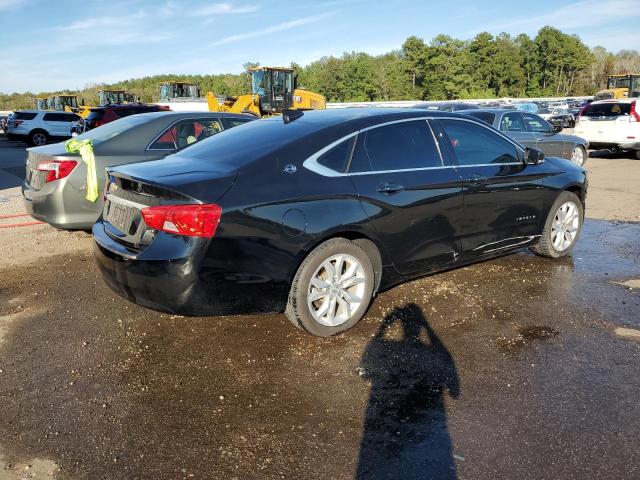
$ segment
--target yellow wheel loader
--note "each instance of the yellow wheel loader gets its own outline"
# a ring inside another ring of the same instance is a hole
[[[39,110],[48,110],[48,97],[44,96],[36,96],[36,109]]]
[[[594,95],[594,100],[601,100],[623,98],[640,97],[640,74],[619,74],[615,75],[607,75],[607,88],[599,91]]]
[[[235,97],[228,97],[220,103],[217,97],[210,91],[207,96],[207,100],[210,111],[218,111],[236,113],[250,113],[260,117],[281,114],[283,110],[288,109],[309,110],[326,108],[326,101],[323,95],[296,87],[295,75],[293,69],[280,67],[257,67],[251,69],[252,83],[252,93]]]
[[[137,95],[129,93],[124,90],[112,90],[104,89],[98,91],[99,106],[105,106],[111,104],[117,104],[136,103],[138,100]]]

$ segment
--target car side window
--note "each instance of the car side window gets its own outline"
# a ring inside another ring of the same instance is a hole
[[[540,117],[530,114],[524,114],[525,121],[530,131],[540,133],[548,133],[552,131],[550,124]]]
[[[317,161],[319,164],[337,172],[342,173],[346,172],[347,165],[353,149],[353,143],[355,139],[352,137],[340,143],[320,156]]]
[[[400,170],[431,167],[442,167],[442,162],[429,126],[425,120],[417,120],[391,124],[369,130],[366,133],[363,145],[372,171]]]
[[[508,113],[504,114],[500,123],[500,131],[519,132],[526,132],[526,128],[523,121],[522,116],[518,113]]]
[[[46,113],[43,118],[44,121],[65,122],[70,122],[78,120],[80,117],[76,115],[72,114],[58,113]]]
[[[448,119],[439,120],[447,134],[452,150],[460,166],[510,163],[519,162],[518,154],[515,145],[490,129],[468,121]]]
[[[150,150],[175,150],[183,148],[220,132],[223,130],[219,120],[210,118],[208,119],[189,119],[183,120],[166,129],[148,148]]]

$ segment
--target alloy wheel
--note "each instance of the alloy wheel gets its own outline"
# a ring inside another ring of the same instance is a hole
[[[311,278],[307,293],[307,302],[309,310],[315,321],[325,326],[335,327],[343,324],[350,320],[365,299],[366,285],[366,278],[364,268],[355,257],[345,254],[339,254],[330,257],[320,264]]]
[[[556,251],[561,252],[567,250],[574,242],[578,233],[580,225],[580,211],[575,203],[569,201],[562,204],[555,214],[551,230],[551,239],[553,247]]]
[[[39,146],[45,145],[47,140],[47,138],[45,134],[41,133],[35,133],[32,137],[32,141],[34,145]]]

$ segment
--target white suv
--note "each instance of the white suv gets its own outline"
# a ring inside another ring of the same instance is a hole
[[[595,101],[583,109],[577,118],[574,134],[589,141],[590,147],[595,149],[602,148],[617,150],[630,150],[635,152],[635,156],[640,159],[640,103],[640,99],[631,98],[629,99],[620,99]]]
[[[15,114],[9,121],[7,128],[7,135],[9,139],[16,140],[22,140],[32,145],[40,146],[45,144],[52,139],[65,139],[70,137],[70,128],[72,123],[82,119],[79,115],[67,112],[33,110],[16,111]]]

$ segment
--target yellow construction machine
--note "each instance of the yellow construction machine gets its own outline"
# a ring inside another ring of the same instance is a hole
[[[48,97],[46,96],[36,96],[36,109],[39,110],[47,110],[49,109],[48,104]]]
[[[111,104],[119,104],[134,103],[138,101],[137,95],[129,93],[124,90],[114,90],[104,89],[98,91],[99,106],[103,106]]]
[[[200,97],[200,89],[196,84],[188,82],[182,82],[168,81],[160,83],[160,101],[163,102],[182,99],[192,99]]]
[[[622,98],[639,97],[640,95],[640,74],[616,74],[607,76],[607,88],[599,91],[595,94],[594,99],[599,100]]]
[[[250,113],[260,117],[281,114],[284,109],[310,110],[326,108],[326,99],[320,94],[296,87],[296,79],[293,69],[281,67],[256,67],[250,69],[252,80],[252,93],[238,96],[225,98],[221,103],[211,91],[207,96],[207,100],[210,111],[218,111],[236,113]]]

